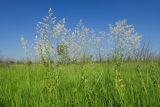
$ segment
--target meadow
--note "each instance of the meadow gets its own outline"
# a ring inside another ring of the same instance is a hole
[[[8,63],[9,61],[4,62],[0,60],[0,107],[99,107],[160,107],[160,55],[151,51],[149,45],[141,45],[141,35],[136,32],[135,28],[132,24],[128,24],[127,20],[121,20],[109,25],[108,33],[104,32],[97,32],[93,29],[85,26],[82,20],[80,20],[74,29],[68,28],[67,29],[65,19],[60,20],[57,21],[53,14],[52,9],[49,9],[48,14],[36,25],[37,31],[34,43],[29,44],[29,42],[23,35],[21,40],[25,55],[24,59],[19,63],[12,61]]]
[[[40,64],[27,65],[21,64],[1,65],[0,70],[0,106],[3,107],[99,107],[159,107],[160,105],[160,63],[156,61],[152,62],[138,62],[139,68],[136,62],[131,62],[123,63],[118,72],[118,76],[115,70],[115,63],[95,63],[75,64],[63,65],[55,66],[54,64],[47,68]]]

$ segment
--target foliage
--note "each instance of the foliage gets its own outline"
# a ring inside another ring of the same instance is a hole
[[[67,45],[58,45],[57,47],[58,55],[61,55],[62,56],[62,60],[60,61],[64,62],[68,62],[66,61],[69,60],[68,55],[68,49]]]
[[[136,66],[135,62],[127,62],[122,64],[121,70],[122,70],[120,78],[119,76],[115,82],[115,72],[113,69],[115,65],[112,63],[105,64],[100,63],[94,64],[91,63],[83,64],[83,68],[80,64],[64,65],[59,66],[58,71],[59,74],[54,74],[55,76],[50,82],[46,82],[46,75],[45,71],[47,70],[44,66],[35,64],[30,65],[32,66],[27,66],[20,64],[14,64],[7,67],[0,67],[0,76],[1,80],[0,85],[0,106],[3,107],[19,106],[28,107],[28,106],[35,107],[47,107],[93,107],[91,106],[98,107],[111,107],[116,106],[123,107],[127,106],[138,107],[151,107],[149,106],[160,107],[160,78],[159,80],[160,74],[160,66],[158,66],[158,62],[152,62],[154,63],[146,62],[140,63],[141,68],[139,73],[136,70]],[[57,69],[52,69],[53,72],[49,73],[56,73]]]

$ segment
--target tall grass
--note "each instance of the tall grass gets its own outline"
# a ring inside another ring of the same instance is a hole
[[[36,107],[81,107],[93,107],[91,106],[110,107],[116,106],[127,107],[129,106],[134,107],[148,107],[152,106],[156,107],[160,106],[160,78],[159,80],[160,74],[160,68],[157,62],[153,62],[154,65],[148,62],[140,63],[141,67],[140,72],[138,71],[135,63],[131,62],[129,63],[123,63],[121,66],[121,74],[118,80],[116,80],[116,75],[114,69],[115,64],[111,63],[105,64],[96,64],[92,63],[82,64],[61,65],[56,69],[52,69],[52,73],[56,71],[54,70],[58,70],[58,75],[56,78],[54,77],[49,80],[46,75],[44,66],[38,65],[25,66],[23,65],[11,65],[7,67],[1,67],[0,70],[0,107],[9,107],[13,106],[20,107],[29,107],[27,106]],[[48,84],[50,80],[50,84]]]

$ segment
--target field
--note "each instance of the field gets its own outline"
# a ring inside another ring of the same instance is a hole
[[[114,23],[116,24],[109,24],[107,32],[97,32],[93,29],[86,26],[81,19],[75,27],[76,28],[67,28],[65,19],[58,21],[56,19],[51,8],[50,8],[47,15],[36,25],[37,32],[34,41],[35,42],[30,44],[24,36],[21,37],[22,48],[24,49],[24,58],[21,60],[4,60],[0,59],[0,107],[160,107],[160,55],[156,52],[152,51],[149,44],[141,44],[141,35],[137,32],[132,24],[128,24],[127,20],[121,20]]]
[[[109,63],[92,63],[80,64],[58,65],[60,66],[51,65],[48,67],[44,67],[43,65],[37,64],[28,65],[20,64],[0,65],[0,107],[47,107],[99,107],[160,107],[160,63],[155,61],[153,62],[129,62],[121,64],[119,71],[115,70],[116,66],[115,62]]]

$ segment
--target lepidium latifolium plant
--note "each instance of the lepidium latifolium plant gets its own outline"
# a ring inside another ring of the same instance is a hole
[[[24,50],[25,56],[25,61],[26,63],[29,59],[29,46],[28,42],[23,35],[21,38],[21,43]]]
[[[58,96],[58,89],[60,85],[60,76],[59,78],[60,73],[58,69],[58,64],[62,59],[62,58],[66,60],[67,51],[66,50],[67,46],[66,35],[68,35],[69,30],[65,28],[65,19],[59,20],[61,21],[56,21],[56,19],[53,15],[52,9],[49,9],[48,14],[46,17],[42,18],[42,21],[37,24],[37,35],[35,39],[35,48],[36,54],[40,62],[45,66],[47,71],[46,74],[46,80],[47,88],[50,94],[49,94],[52,100],[57,101],[55,100]]]
[[[115,65],[114,69],[115,73],[115,83],[117,90],[118,93],[121,100],[121,104],[123,104],[123,99],[125,92],[125,83],[123,79],[123,77],[121,73],[122,72],[121,69],[122,62],[128,57],[135,57],[133,53],[136,52],[139,46],[140,42],[140,37],[141,37],[135,30],[134,26],[132,25],[128,25],[127,21],[126,20],[122,20],[115,23],[115,25],[109,25],[109,40],[113,45],[112,44],[114,51],[115,61]]]

